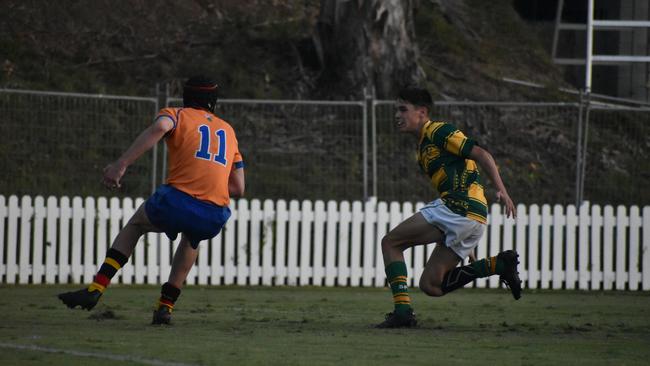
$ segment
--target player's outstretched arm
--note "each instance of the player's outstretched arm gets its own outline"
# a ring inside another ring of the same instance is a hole
[[[471,159],[476,161],[487,175],[496,187],[496,195],[497,201],[504,203],[507,218],[508,217],[516,217],[516,210],[514,204],[507,191],[503,183],[494,160],[492,156],[489,152],[477,145],[474,145],[469,155]]]
[[[131,145],[122,155],[119,159],[106,166],[103,173],[103,184],[110,188],[119,188],[121,185],[120,181],[127,168],[134,162],[144,153],[150,149],[168,132],[173,128],[174,124],[170,118],[162,117],[146,129],[135,139]]]

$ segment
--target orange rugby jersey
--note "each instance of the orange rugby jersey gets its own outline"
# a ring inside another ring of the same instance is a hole
[[[234,130],[227,122],[204,110],[192,108],[164,108],[159,113],[155,121],[164,116],[171,118],[174,124],[173,128],[166,136],[166,142],[168,150],[168,184],[200,200],[211,202],[220,206],[228,206],[230,201],[228,186],[229,175],[234,163],[236,168],[243,167],[243,160],[238,148],[238,143]]]

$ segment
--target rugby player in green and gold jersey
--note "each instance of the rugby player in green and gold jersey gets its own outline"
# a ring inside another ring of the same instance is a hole
[[[459,288],[478,278],[496,275],[509,287],[515,300],[521,297],[521,282],[517,273],[518,254],[510,249],[495,256],[475,261],[473,252],[484,232],[487,220],[487,204],[478,167],[484,171],[495,186],[497,200],[503,202],[507,217],[515,217],[516,213],[514,204],[503,183],[492,155],[449,123],[431,121],[429,116],[433,105],[431,96],[427,90],[418,88],[406,88],[398,94],[395,117],[400,132],[413,134],[418,140],[417,158],[421,169],[430,179],[433,186],[439,193],[439,198],[427,204],[418,212],[398,225],[383,237],[381,244],[387,278],[393,295],[394,311],[386,315],[386,320],[376,326],[380,328],[415,327],[417,323],[408,292],[406,267],[403,254],[404,250],[413,246],[437,243],[425,267],[419,283],[420,289],[429,296],[439,297]],[[470,265],[458,266],[466,257],[470,257]]]

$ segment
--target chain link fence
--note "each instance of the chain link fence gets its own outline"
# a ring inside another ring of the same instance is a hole
[[[585,129],[586,141],[586,155],[584,173],[584,195],[583,199],[593,203],[604,204],[646,205],[650,204],[650,140],[650,108],[635,108],[595,105],[590,108],[588,123]]]
[[[416,138],[396,132],[393,101],[358,101],[344,102],[253,100],[221,100],[216,114],[231,123],[236,130],[247,168],[247,196],[253,198],[362,200],[372,195],[383,201],[430,201],[436,196],[427,178],[419,170],[415,156]],[[585,109],[581,103],[511,103],[437,102],[434,107],[432,118],[454,124],[493,154],[511,194],[517,203],[575,203],[580,182],[584,182],[584,199],[601,204],[650,204],[648,162],[650,158],[650,109],[596,105],[589,108],[588,118],[583,118]],[[124,189],[108,192],[100,184],[103,167],[118,157],[152,120],[160,105],[156,98],[145,98],[25,91],[0,89],[0,111],[5,119],[0,126],[0,163],[5,173],[0,179],[0,192],[4,194],[117,196],[145,197],[164,180],[166,157],[163,143],[129,169],[124,179]],[[587,146],[584,174],[578,163],[585,137]],[[484,182],[489,201],[494,201],[492,182]],[[166,105],[179,106],[180,99],[169,98]]]
[[[257,198],[362,200],[366,197],[367,168],[367,134],[364,102],[352,102],[245,100],[219,100],[216,114],[234,127],[246,166],[246,196]],[[182,105],[182,100],[170,99],[168,104],[172,106]]]
[[[579,117],[578,104],[550,103],[505,103],[435,102],[431,119],[450,123],[475,140],[493,155],[510,194],[516,203],[575,203],[575,189],[577,142],[576,136]],[[377,161],[377,196],[382,200],[430,201],[437,196],[428,179],[419,169],[415,155],[417,140],[414,136],[397,134],[394,115],[394,103],[390,101],[376,101]],[[483,181],[489,201],[494,202],[494,187],[483,174]]]
[[[130,144],[140,131],[150,123],[157,108],[156,98],[120,97],[97,95],[9,90],[0,90],[0,113],[4,119],[0,125],[0,161],[3,171],[0,181],[0,192],[4,194],[55,195],[83,196],[90,195],[143,196],[149,194],[154,180],[153,163],[153,154],[146,154],[131,167],[124,179],[124,188],[114,192],[105,191],[100,183],[104,167],[119,156]]]

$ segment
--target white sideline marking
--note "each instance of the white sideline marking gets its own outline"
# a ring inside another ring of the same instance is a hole
[[[153,359],[146,359],[137,357],[122,355],[117,355],[93,352],[87,352],[54,348],[31,345],[25,345],[0,342],[0,348],[7,348],[52,353],[59,353],[84,357],[90,357],[120,361],[126,361],[158,366],[199,366],[195,364],[192,364],[169,362]]]

